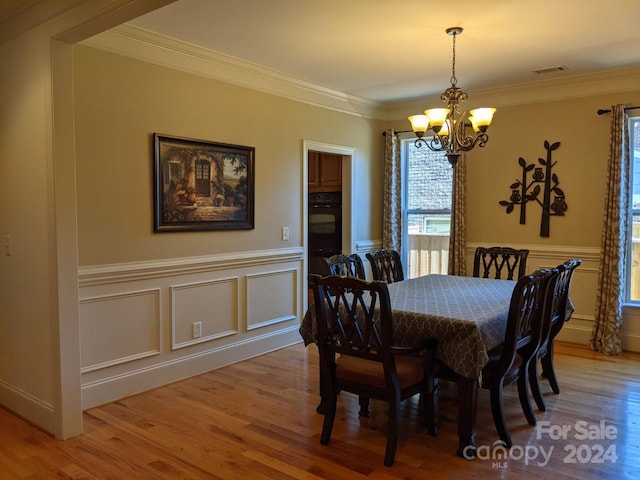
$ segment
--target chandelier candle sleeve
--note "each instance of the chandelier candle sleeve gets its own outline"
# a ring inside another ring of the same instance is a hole
[[[463,153],[472,149],[477,145],[483,148],[488,141],[487,130],[491,123],[495,108],[479,108],[470,111],[468,118],[466,111],[461,111],[457,105],[467,99],[468,94],[457,87],[457,79],[455,73],[455,54],[456,36],[461,34],[463,30],[460,26],[446,29],[446,33],[453,37],[451,86],[442,93],[441,98],[446,103],[448,108],[434,108],[425,110],[423,115],[413,115],[409,117],[412,128],[417,137],[415,144],[418,148],[424,145],[434,151],[444,151],[450,163],[454,166]],[[422,138],[430,128],[434,133],[433,137],[429,139]],[[466,132],[470,125],[472,132]]]

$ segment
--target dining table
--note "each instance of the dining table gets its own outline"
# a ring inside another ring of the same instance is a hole
[[[476,419],[478,389],[483,367],[488,363],[488,352],[501,344],[504,340],[510,302],[516,281],[437,274],[431,274],[388,284],[388,289],[392,311],[394,344],[399,347],[419,348],[429,342],[437,341],[436,358],[457,374],[458,418],[458,444],[457,455],[472,459],[475,453]],[[303,319],[299,331],[306,346],[315,342],[315,309],[311,305]]]

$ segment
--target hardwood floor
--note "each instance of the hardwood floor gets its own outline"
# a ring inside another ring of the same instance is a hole
[[[490,448],[498,438],[491,418],[487,391],[480,390],[477,441],[480,457],[470,462],[455,456],[457,441],[456,426],[455,385],[445,385],[441,393],[439,438],[427,435],[418,418],[418,398],[405,401],[396,464],[390,469],[383,465],[385,438],[385,403],[371,401],[371,418],[358,418],[358,398],[345,393],[340,395],[338,413],[330,445],[322,446],[319,441],[323,417],[314,411],[318,402],[317,349],[297,345],[84,412],[84,435],[65,441],[57,440],[0,408],[0,478],[5,479],[329,479],[333,480],[454,478],[458,480],[482,478],[636,479],[640,470],[640,355],[627,353],[619,357],[609,357],[589,351],[586,347],[559,343],[556,352],[556,366],[562,393],[553,396],[547,383],[542,384],[548,412],[537,412],[538,426],[528,426],[520,409],[514,384],[505,389],[506,416],[514,444],[508,459],[495,458],[497,451]],[[605,433],[609,438],[580,438],[585,429],[592,437]],[[568,430],[565,439],[555,436],[563,429]]]

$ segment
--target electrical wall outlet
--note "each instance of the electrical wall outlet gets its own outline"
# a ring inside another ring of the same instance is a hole
[[[288,241],[289,239],[289,227],[282,227],[281,232],[281,236],[283,241]]]
[[[194,322],[192,325],[192,337],[195,338],[200,338],[202,335],[202,322]]]

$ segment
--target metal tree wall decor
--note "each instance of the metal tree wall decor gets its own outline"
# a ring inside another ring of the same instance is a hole
[[[510,185],[511,193],[509,200],[503,200],[498,203],[506,208],[506,214],[511,213],[517,204],[520,208],[520,224],[526,224],[526,204],[531,201],[537,202],[542,208],[542,212],[540,232],[540,237],[549,237],[550,216],[564,216],[567,209],[564,192],[559,186],[558,176],[551,171],[558,161],[552,162],[552,152],[560,147],[560,141],[552,144],[545,140],[544,145],[547,152],[546,159],[537,158],[541,167],[536,167],[535,163],[527,164],[521,156],[518,161],[522,171],[521,179]],[[532,179],[528,181],[527,174],[533,170]],[[553,203],[551,199],[552,193],[554,196]],[[542,191],[542,199],[539,198]]]

